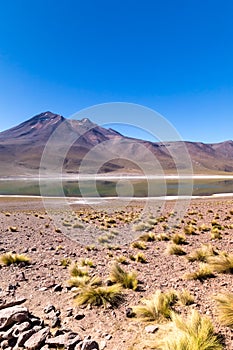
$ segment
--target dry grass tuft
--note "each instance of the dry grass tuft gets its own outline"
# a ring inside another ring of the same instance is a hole
[[[170,318],[171,312],[171,306],[174,302],[175,297],[176,298],[175,294],[169,294],[164,293],[159,290],[157,290],[154,295],[150,296],[152,297],[148,299],[142,299],[141,301],[142,305],[134,306],[133,309],[134,314],[135,313],[136,317],[143,321],[153,321],[162,322]]]
[[[131,246],[133,248],[139,249],[142,250],[146,250],[147,248],[146,244],[144,243],[146,242],[140,241],[136,241],[132,243]]]
[[[233,328],[233,293],[224,293],[219,294],[214,298],[217,302],[218,317],[221,324]]]
[[[30,264],[30,258],[22,254],[13,254],[9,252],[10,253],[6,253],[0,256],[0,262],[4,265],[8,266],[12,264],[18,264],[22,263],[26,264]]]
[[[218,253],[212,246],[211,244],[205,244],[204,246],[203,244],[201,248],[194,251],[189,254],[189,256],[187,256],[187,259],[191,262],[196,261],[207,262],[207,261],[209,257],[217,255]]]
[[[186,237],[183,235],[177,233],[173,235],[171,239],[174,244],[179,244],[177,245],[184,244],[186,243]]]
[[[223,347],[218,336],[215,334],[213,325],[210,319],[199,314],[196,310],[192,310],[185,320],[180,316],[174,313],[173,312],[171,316],[174,324],[174,330],[167,337],[163,343],[161,349],[164,350],[222,350]]]
[[[166,250],[166,253],[170,255],[185,255],[186,253],[179,245],[175,244],[172,244],[168,246]]]
[[[136,290],[138,286],[138,281],[135,273],[133,272],[127,272],[122,269],[119,265],[115,263],[112,267],[110,273],[109,279],[114,283],[120,284],[123,287],[127,289],[131,289]]]
[[[84,286],[80,289],[79,293],[75,298],[75,302],[79,305],[87,305],[102,306],[107,307],[108,305],[115,306],[119,305],[122,299],[122,286],[119,284],[115,284],[111,286],[94,286],[87,284],[89,285]]]
[[[223,255],[225,254],[221,254],[219,255],[214,257],[210,257],[208,260],[208,262],[214,271],[218,272],[219,273],[233,273],[233,254],[229,254]]]
[[[86,267],[81,267],[77,265],[79,264],[75,263],[72,263],[69,268],[70,275],[73,277],[79,277],[88,276],[88,271]]]
[[[185,274],[184,278],[190,280],[198,280],[203,281],[206,279],[215,277],[213,271],[208,264],[201,263],[199,266],[199,269],[194,272]]]
[[[187,289],[183,289],[179,292],[177,292],[177,296],[179,301],[181,305],[187,306],[193,304],[194,302],[194,297]]]

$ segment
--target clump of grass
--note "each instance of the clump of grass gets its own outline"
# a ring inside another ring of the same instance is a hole
[[[61,266],[66,267],[70,266],[71,262],[71,259],[69,258],[63,258],[62,260],[61,258],[60,264]]]
[[[170,239],[170,238],[167,234],[163,233],[161,233],[157,235],[156,238],[158,241],[169,241]]]
[[[217,308],[218,316],[220,323],[226,326],[233,328],[233,293],[220,293],[214,298],[217,302]]]
[[[220,232],[218,228],[217,227],[213,227],[211,231],[211,239],[221,239],[222,237]]]
[[[153,218],[149,218],[147,222],[150,226],[154,226],[158,224],[158,223],[157,219]]]
[[[233,254],[224,254],[222,253],[217,256],[213,257],[211,257],[208,259],[208,263],[209,263],[213,270],[219,273],[233,273]]]
[[[165,320],[170,318],[171,312],[171,306],[174,302],[173,298],[169,295],[160,291],[161,290],[157,290],[154,295],[153,295],[148,299],[142,299],[141,301],[141,305],[138,305],[133,307],[133,311],[137,318],[138,318],[143,321],[154,321],[161,322]]]
[[[110,273],[109,279],[114,283],[120,284],[123,287],[127,289],[131,289],[136,290],[138,286],[138,281],[135,273],[133,272],[127,272],[120,267],[116,262],[112,267]]]
[[[199,269],[191,273],[187,273],[184,277],[189,280],[198,280],[203,281],[206,279],[210,278],[215,277],[213,271],[208,264],[201,263],[199,266]]]
[[[222,350],[223,348],[219,337],[215,334],[213,325],[210,319],[199,314],[196,310],[192,310],[192,312],[184,319],[180,316],[178,314],[172,313],[171,317],[174,325],[173,331],[166,337],[162,345],[161,349],[164,350]]]
[[[205,244],[207,245],[202,245],[202,247],[201,248],[194,251],[189,254],[189,256],[187,256],[187,258],[190,262],[197,261],[203,262],[207,262],[208,258],[212,256],[217,255],[218,253],[212,246],[211,244]]]
[[[207,232],[211,230],[211,228],[205,224],[203,224],[199,227],[199,231],[203,232]]]
[[[167,247],[166,252],[167,254],[172,255],[177,255],[182,256],[180,255],[185,255],[186,253],[179,245],[175,244],[171,244]]]
[[[88,271],[86,267],[81,267],[77,265],[79,264],[75,263],[72,263],[69,268],[70,275],[73,277],[79,277],[88,276]]]
[[[72,225],[72,224],[66,221],[64,221],[63,220],[62,225],[66,227],[71,227]]]
[[[133,225],[133,230],[136,231],[149,231],[151,229],[151,225],[147,224],[149,223],[140,222],[140,223]]]
[[[9,252],[10,253],[6,253],[0,256],[0,262],[4,265],[8,266],[12,264],[18,264],[22,263],[26,264],[30,264],[30,258],[25,255],[21,254],[13,254]]]
[[[18,230],[19,229],[15,226],[10,226],[9,229],[10,232],[17,232]]]
[[[79,294],[75,297],[75,302],[79,305],[87,305],[102,306],[102,305],[105,307],[109,305],[113,306],[117,306],[120,302],[122,299],[122,286],[119,284],[115,284],[111,286],[95,286],[89,285],[83,286],[80,290]]]
[[[130,259],[140,263],[147,263],[147,262],[146,258],[144,254],[140,252],[141,253],[138,253],[134,256],[132,257],[134,258]]]
[[[87,266],[93,268],[95,268],[95,266],[92,260],[88,259],[82,259],[80,263],[80,264],[82,267]]]
[[[72,227],[76,229],[80,229],[84,228],[84,225],[80,222],[76,222],[75,225],[74,223]]]
[[[173,235],[171,239],[174,244],[179,244],[177,245],[184,244],[186,243],[186,237],[183,235],[177,233]]]
[[[139,249],[142,250],[146,250],[147,248],[146,244],[144,243],[146,242],[140,241],[136,241],[132,243],[131,246],[133,248]]]
[[[126,265],[128,264],[127,258],[125,256],[121,255],[122,256],[118,256],[116,259],[117,262],[121,264]]]
[[[55,228],[55,232],[58,233],[62,233],[62,230],[59,228]]]
[[[221,224],[216,220],[213,220],[211,223],[212,227],[215,227],[221,230],[222,228]]]
[[[191,224],[190,224],[184,227],[184,233],[187,235],[195,235],[196,233],[196,228]]]
[[[182,305],[186,306],[190,305],[194,303],[194,296],[186,289],[182,289],[181,291],[177,292],[177,296],[179,301]]]
[[[109,236],[107,235],[103,235],[98,237],[98,241],[101,245],[102,244],[110,243],[111,240]]]
[[[100,278],[96,276],[91,278],[90,276],[85,275],[83,276],[71,277],[68,281],[68,283],[71,287],[82,288],[88,285],[89,286],[93,286],[91,287],[97,286],[101,286],[102,284],[102,282]]]
[[[140,236],[139,239],[140,241],[149,242],[155,241],[155,234],[153,232],[149,232],[147,233],[146,233]]]
[[[97,247],[94,245],[88,245],[90,246],[86,246],[85,249],[88,251],[97,251]]]

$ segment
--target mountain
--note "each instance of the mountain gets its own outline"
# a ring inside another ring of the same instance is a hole
[[[178,169],[184,174],[188,173],[190,166],[190,156],[195,173],[201,174],[205,173],[214,174],[224,173],[226,174],[233,173],[233,140],[214,144],[207,144],[196,142],[171,142],[157,143],[126,137],[114,130],[105,128],[93,123],[87,117],[79,121],[67,119],[60,115],[46,111],[10,129],[0,133],[0,176],[11,176],[15,175],[30,176],[36,176],[40,172],[44,175],[50,175],[59,174],[62,170],[63,174],[82,173],[104,173],[109,172],[132,173],[161,174],[165,173],[176,174]]]

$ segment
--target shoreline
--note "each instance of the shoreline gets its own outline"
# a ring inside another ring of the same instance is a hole
[[[53,196],[21,195],[0,195],[0,199],[9,198],[9,199],[13,198],[20,199],[20,198],[25,199],[30,199],[61,200],[63,199],[67,201],[73,201],[68,204],[83,204],[98,203],[115,200],[126,201],[143,201],[147,200],[151,201],[156,200],[163,200],[167,201],[178,200],[185,200],[202,199],[221,198],[225,198],[225,197],[229,198],[233,197],[233,193],[215,193],[217,194],[198,196],[174,196],[148,197],[64,197],[66,196],[60,197]]]
[[[187,179],[187,180],[191,179],[195,180],[196,179],[205,179],[210,180],[214,179],[221,180],[233,180],[233,175],[205,175],[201,174],[193,175],[146,175],[148,176],[142,175],[129,175],[125,174],[115,175],[104,175],[106,174],[97,175],[81,174],[83,175],[71,176],[46,176],[32,177],[26,176],[20,177],[0,177],[0,181],[38,181],[67,180],[85,181],[92,180],[106,180],[129,179],[136,180],[151,179],[151,180],[155,179],[159,180],[163,179],[168,180],[172,180]]]

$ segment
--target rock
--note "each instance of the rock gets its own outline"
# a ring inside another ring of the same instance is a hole
[[[151,333],[152,334],[156,332],[157,330],[158,332],[159,327],[156,325],[149,325],[145,327],[145,331],[148,333]]]
[[[33,328],[35,332],[36,332],[40,331],[43,327],[38,325],[35,325]]]
[[[0,330],[6,327],[8,327],[12,325],[17,322],[23,322],[28,320],[28,311],[26,307],[18,306],[14,306],[12,307],[11,307],[0,310]]]
[[[62,286],[59,284],[58,284],[54,286],[53,291],[56,292],[62,291]]]
[[[64,334],[56,336],[57,337],[50,338],[46,340],[46,344],[56,347],[60,347],[64,346],[65,348],[70,350],[73,349],[74,349],[75,345],[81,342],[81,338],[77,333],[71,332],[69,332]]]
[[[112,335],[108,334],[106,334],[105,337],[108,341],[109,340],[112,338]]]
[[[73,310],[74,309],[70,308],[66,310],[66,317],[71,317],[73,314]]]
[[[107,345],[106,343],[107,342],[103,340],[100,342],[99,349],[101,350],[105,349]]]
[[[2,339],[9,340],[15,337],[13,336],[14,328],[14,327],[13,327],[9,329],[2,334]]]
[[[75,346],[75,350],[100,350],[99,347],[98,343],[96,341],[90,340],[85,340],[81,342]]]
[[[1,349],[6,349],[8,346],[9,345],[7,340],[3,340],[5,341],[2,341],[0,345],[1,345]]]
[[[78,314],[74,315],[74,319],[77,320],[81,320],[86,316],[82,313],[76,313]]]
[[[41,348],[44,343],[47,336],[49,335],[50,331],[49,327],[48,327],[41,329],[39,332],[35,333],[26,341],[24,345],[25,349],[32,350],[36,350]]]
[[[25,302],[26,302],[27,299],[25,298],[22,298],[8,302],[4,301],[1,300],[0,303],[0,310],[11,307],[15,306],[20,305]]]
[[[54,317],[52,320],[51,327],[54,328],[59,327],[61,325],[61,321],[59,317]]]
[[[33,329],[29,329],[31,330],[28,330],[20,334],[18,338],[16,346],[17,345],[18,347],[22,347],[25,343],[35,332],[35,330]]]
[[[56,309],[54,305],[49,305],[44,308],[44,313],[47,314],[51,312],[52,311],[54,311],[55,313]]]
[[[127,308],[126,311],[126,316],[127,318],[131,318],[135,317],[135,313],[134,313],[132,308]]]
[[[15,325],[13,328],[14,328],[13,335],[16,339],[18,337],[20,333],[24,333],[23,332],[28,330],[28,328],[29,330],[31,326],[29,322],[23,322],[23,323]]]

